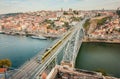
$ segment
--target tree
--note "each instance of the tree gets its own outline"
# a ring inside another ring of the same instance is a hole
[[[102,15],[100,14],[99,12],[96,16],[97,17]]]
[[[64,22],[64,25],[62,26],[67,27],[69,26],[69,23],[68,22]]]
[[[53,21],[47,19],[46,18],[44,22],[51,24]]]
[[[117,16],[118,14],[120,18],[120,8],[118,8],[116,12],[117,14]]]
[[[68,22],[64,22],[63,28],[64,27],[68,30],[70,27]]]
[[[71,17],[72,21],[80,21],[81,19],[81,17]]]
[[[79,14],[78,11],[74,10],[73,13],[77,15]]]
[[[63,14],[65,15],[69,15],[68,14],[65,10]]]
[[[1,60],[0,61],[0,67],[7,67],[5,66],[10,67],[12,65],[11,61],[8,59],[3,59]]]
[[[90,19],[87,19],[84,24],[83,26],[86,31],[89,29],[90,21]]]

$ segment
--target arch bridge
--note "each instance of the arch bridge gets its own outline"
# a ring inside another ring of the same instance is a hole
[[[37,57],[40,56],[39,54],[28,62],[23,65],[23,66],[18,69],[21,70],[21,71],[17,71],[12,75],[8,78],[11,79],[39,79],[40,75],[44,72],[48,74],[49,74],[49,73],[53,67],[57,64],[66,65],[70,67],[74,67],[77,55],[79,51],[80,47],[82,43],[82,40],[84,36],[84,29],[82,28],[84,23],[85,23],[86,19],[83,20],[79,23],[72,27],[69,31],[64,34],[62,38],[57,41],[49,50],[47,50],[41,58],[41,60],[38,64],[38,62],[36,62]],[[22,72],[23,69],[24,72]]]

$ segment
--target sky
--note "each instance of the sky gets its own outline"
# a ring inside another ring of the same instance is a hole
[[[70,8],[80,10],[93,10],[104,9],[102,8],[107,9],[115,9],[119,7],[120,7],[120,0],[0,0],[0,14],[10,13],[23,12],[35,11],[46,10],[60,10],[62,8],[66,10]]]

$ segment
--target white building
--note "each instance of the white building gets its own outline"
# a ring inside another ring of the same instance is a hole
[[[59,17],[63,16],[63,12],[59,11],[61,12],[57,12],[56,14],[58,18]]]

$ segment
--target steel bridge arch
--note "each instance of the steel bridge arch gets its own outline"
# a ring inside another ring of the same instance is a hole
[[[63,59],[61,63],[63,65],[67,65],[71,67],[74,67],[75,65],[76,58],[78,54],[80,47],[82,43],[82,40],[84,36],[85,35],[84,30],[81,26],[78,30],[77,28],[76,31],[72,34],[71,38],[70,38],[66,48],[65,53],[63,57]]]

